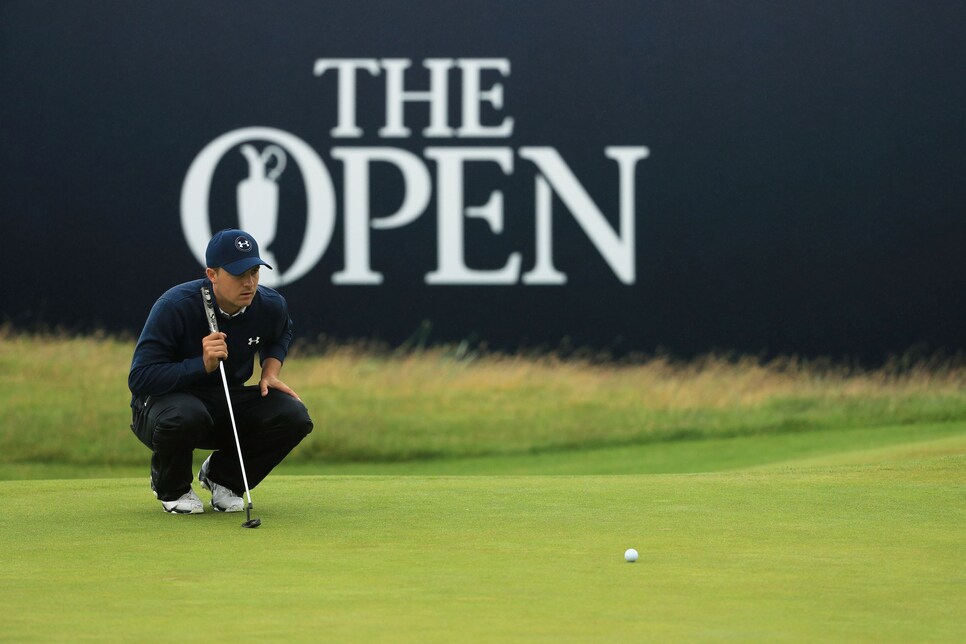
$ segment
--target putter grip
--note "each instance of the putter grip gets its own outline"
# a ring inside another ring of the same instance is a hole
[[[215,333],[219,330],[215,312],[211,289],[205,286],[201,287],[201,292],[209,328],[210,332]]]

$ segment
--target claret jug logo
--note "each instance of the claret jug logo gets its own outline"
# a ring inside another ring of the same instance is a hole
[[[343,145],[330,148],[329,157],[341,163],[344,182],[338,201],[331,174],[319,154],[297,135],[270,127],[247,127],[224,133],[206,145],[191,164],[182,187],[181,220],[188,247],[203,266],[205,249],[212,232],[209,199],[216,168],[226,155],[239,154],[247,161],[247,176],[239,176],[236,192],[238,225],[257,239],[262,257],[277,270],[261,272],[261,283],[279,287],[299,280],[316,266],[330,246],[337,217],[337,201],[342,204],[344,267],[330,277],[336,285],[381,285],[387,276],[371,267],[370,231],[401,228],[426,215],[432,197],[436,196],[436,268],[423,276],[426,284],[526,285],[558,285],[567,283],[566,267],[557,267],[553,257],[553,198],[555,194],[587,238],[588,243],[623,284],[635,284],[636,165],[650,154],[644,146],[606,146],[602,156],[616,163],[616,172],[619,186],[617,223],[613,226],[556,149],[548,146],[509,147],[498,143],[514,136],[514,117],[503,114],[505,81],[512,68],[509,59],[426,59],[421,64],[428,72],[429,90],[407,90],[407,72],[413,66],[410,59],[359,59],[316,59],[313,75],[325,78],[336,90],[337,122],[328,132],[332,139],[350,142],[365,135],[357,114],[357,88],[360,83],[381,83],[385,112],[384,125],[375,132],[381,140],[411,139],[414,133],[405,120],[407,104],[424,104],[429,113],[428,126],[419,132],[426,141],[473,139],[473,146],[426,146],[420,156],[402,147]],[[467,164],[492,164],[508,177],[520,169],[533,175],[535,202],[525,207],[515,203],[513,212],[531,212],[535,235],[532,266],[524,267],[522,251],[508,253],[500,269],[469,267],[465,253],[467,245],[487,242],[467,236],[465,218],[482,219],[494,236],[504,233],[504,191],[487,185],[488,198],[484,203],[466,204]],[[373,217],[370,211],[371,169],[375,163],[390,164],[401,174],[404,195],[397,211],[387,216]],[[305,191],[305,222],[303,230],[279,230],[279,180],[283,173],[300,172]],[[295,261],[283,269],[272,254],[272,243],[281,236],[301,240]],[[461,110],[459,124],[450,124],[450,81],[455,77],[460,84]],[[497,141],[495,145],[479,145],[479,141]],[[435,182],[429,168],[435,167]]]
[[[316,153],[302,140],[286,132],[274,128],[250,127],[226,133],[208,144],[191,164],[182,189],[181,202],[181,218],[183,230],[190,249],[201,264],[205,265],[205,251],[212,232],[208,208],[211,183],[217,165],[225,155],[240,145],[239,151],[249,162],[249,175],[241,180],[237,189],[239,227],[252,235],[260,245],[260,257],[277,269],[260,273],[260,282],[268,286],[278,286],[295,281],[310,271],[324,254],[330,242],[335,223],[335,193],[329,173]],[[270,249],[277,234],[278,187],[275,182],[286,167],[289,154],[302,174],[306,192],[307,214],[300,249],[294,263],[282,272]],[[273,142],[259,152],[249,141],[253,140]]]

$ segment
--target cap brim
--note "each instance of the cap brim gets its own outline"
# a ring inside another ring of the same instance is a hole
[[[270,269],[274,270],[271,266],[259,258],[257,257],[251,257],[226,264],[222,268],[233,275],[238,276],[244,273],[253,267],[259,265],[263,265]]]

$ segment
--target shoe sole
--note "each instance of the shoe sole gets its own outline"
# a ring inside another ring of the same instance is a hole
[[[186,511],[175,508],[169,510],[162,505],[162,508],[164,512],[172,514],[186,515],[191,514],[200,514],[204,512],[203,507],[191,509]]]

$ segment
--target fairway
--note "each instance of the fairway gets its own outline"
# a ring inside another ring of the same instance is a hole
[[[265,525],[254,531],[239,528],[245,514],[165,515],[141,479],[0,482],[0,600],[5,608],[2,639],[14,641],[238,641],[441,641],[844,640],[961,640],[966,633],[966,508],[966,461],[961,438],[923,452],[895,447],[863,464],[793,464],[719,473],[592,476],[275,476],[255,490],[255,506]],[[642,553],[637,564],[625,563],[621,554],[630,546]]]

